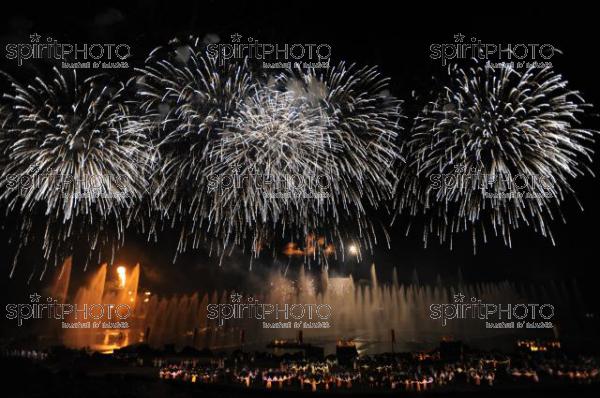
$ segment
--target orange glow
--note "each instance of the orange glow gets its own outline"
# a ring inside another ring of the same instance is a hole
[[[335,252],[335,248],[333,244],[329,244],[325,249],[325,254],[330,255],[334,253]]]
[[[289,242],[285,247],[283,253],[288,256],[300,256],[304,255],[304,251],[303,250],[298,248],[297,244],[292,242]]]
[[[117,267],[117,272],[119,280],[119,286],[120,288],[124,288],[126,283],[126,269],[124,266],[121,266]]]
[[[324,255],[329,256],[335,254],[335,246],[332,244],[327,244],[325,237],[316,237],[310,233],[306,238],[305,245],[302,249],[298,244],[294,242],[290,242],[286,244],[282,254],[292,257],[297,256],[304,256],[313,255],[318,252],[322,252]]]
[[[540,342],[533,340],[519,340],[517,343],[517,347],[526,349],[532,352],[544,352],[550,349],[560,349],[561,346],[559,341],[552,341]]]

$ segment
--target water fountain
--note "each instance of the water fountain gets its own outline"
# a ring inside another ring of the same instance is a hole
[[[301,269],[293,279],[273,270],[263,290],[254,293],[252,298],[262,303],[298,304],[302,303],[329,304],[333,309],[330,328],[303,330],[304,339],[324,346],[327,352],[332,352],[338,338],[354,339],[360,351],[368,353],[390,351],[392,329],[396,339],[395,350],[424,350],[436,345],[441,339],[449,337],[480,345],[495,344],[498,348],[504,337],[513,344],[518,332],[510,329],[486,329],[484,320],[468,319],[450,322],[444,327],[439,320],[431,319],[429,308],[433,303],[452,303],[453,296],[460,293],[468,298],[475,297],[489,303],[550,302],[571,305],[576,289],[569,288],[564,282],[547,286],[519,285],[509,281],[489,283],[444,285],[439,281],[434,286],[417,283],[399,284],[395,269],[391,283],[378,283],[376,268],[372,265],[370,280],[355,281],[352,277],[332,277],[325,271],[318,276]],[[104,263],[92,276],[85,285],[78,288],[72,297],[74,303],[128,303],[134,311],[128,330],[102,330],[98,333],[85,329],[67,329],[62,336],[65,344],[72,347],[85,347],[105,351],[137,342],[145,342],[157,348],[170,343],[177,347],[192,346],[197,348],[226,349],[240,348],[242,342],[247,349],[264,349],[265,345],[274,339],[293,338],[298,331],[291,329],[263,329],[262,322],[256,319],[227,320],[222,326],[207,317],[207,304],[230,304],[232,291],[201,291],[169,297],[162,297],[139,291],[140,264],[127,272],[126,278],[115,281],[107,277],[108,266]],[[67,297],[68,276],[62,276],[67,279],[53,288],[58,296]],[[552,330],[524,332],[548,335]],[[70,272],[70,260],[62,272]],[[246,297],[243,286],[238,293]],[[570,321],[563,317],[562,324]]]
[[[87,283],[77,289],[69,301],[67,293],[70,278],[66,272],[71,272],[71,258],[67,258],[59,276],[51,289],[51,296],[61,302],[67,302],[76,307],[80,313],[66,317],[65,321],[70,323],[76,321],[84,322],[93,320],[101,323],[115,320],[114,316],[109,316],[106,305],[117,306],[126,303],[134,314],[137,302],[140,268],[139,264],[134,267],[126,278],[116,281],[107,278],[108,264],[102,264],[96,272],[92,274]],[[81,348],[86,347],[96,351],[110,352],[115,348],[125,346],[138,340],[129,334],[134,330],[130,328],[119,329],[104,327],[93,327],[65,328],[62,334],[62,342],[67,346],[73,348]],[[100,311],[90,311],[87,318],[83,315],[82,309],[97,304],[104,304],[102,316],[91,318],[89,314],[98,315]]]

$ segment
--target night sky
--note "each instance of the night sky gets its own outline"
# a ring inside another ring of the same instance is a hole
[[[336,5],[328,5],[324,2],[276,2],[264,4],[203,1],[108,1],[79,1],[74,5],[58,5],[54,2],[33,5],[27,2],[4,2],[0,16],[0,40],[3,50],[7,42],[27,42],[31,33],[49,35],[60,41],[79,42],[127,42],[132,49],[131,65],[140,65],[149,51],[175,37],[217,35],[228,42],[231,34],[237,33],[258,38],[263,42],[282,42],[327,43],[332,46],[332,60],[379,66],[382,74],[391,77],[391,93],[406,102],[407,119],[404,124],[408,127],[416,106],[410,101],[413,90],[424,93],[432,87],[432,76],[443,76],[445,71],[440,62],[429,58],[429,44],[434,43],[449,43],[457,32],[490,43],[552,43],[565,53],[552,59],[556,69],[595,106],[584,122],[587,128],[599,129],[597,113],[600,102],[595,11],[578,9],[576,16],[548,2],[542,6],[510,5],[502,1],[487,9],[476,3],[466,5],[452,4],[443,9],[429,1],[416,10],[400,2],[340,2]],[[576,278],[584,293],[593,299],[599,275],[597,263],[598,227],[600,220],[598,205],[598,178],[584,177],[573,183],[585,212],[581,212],[575,200],[567,200],[564,209],[566,226],[558,219],[552,226],[557,244],[526,230],[513,233],[513,249],[505,247],[500,238],[480,247],[474,256],[469,235],[455,238],[453,251],[434,242],[424,250],[418,228],[405,237],[406,220],[400,218],[390,230],[392,238],[390,251],[381,244],[373,255],[365,255],[362,263],[333,264],[332,269],[345,274],[350,272],[359,278],[366,276],[371,262],[375,262],[382,281],[390,278],[392,266],[396,266],[401,280],[410,281],[416,268],[421,282],[433,282],[439,273],[443,280],[454,281],[460,269],[466,281],[481,281],[506,279],[536,282]],[[259,279],[261,267],[277,266],[267,257],[255,263],[255,275],[248,276],[249,256],[237,253],[221,268],[201,250],[182,255],[177,263],[171,264],[177,238],[166,232],[158,244],[147,244],[143,237],[131,236],[118,256],[118,260],[143,263],[148,284],[168,271],[172,282],[163,288],[167,291],[189,291],[200,285],[234,284],[247,278]],[[10,253],[7,247],[7,231],[0,236],[0,262],[3,276],[0,283],[5,294],[23,289],[35,260],[20,264],[13,280],[8,280]],[[0,60],[0,69],[18,78],[26,79],[49,70],[49,65],[40,60],[18,67],[3,56]],[[600,159],[594,155],[594,170],[598,170]]]

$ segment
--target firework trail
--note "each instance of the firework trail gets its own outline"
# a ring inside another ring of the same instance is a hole
[[[395,175],[388,169],[400,159],[398,148],[396,144],[401,116],[401,102],[390,95],[387,88],[390,79],[382,78],[375,67],[365,67],[349,66],[341,63],[320,73],[312,69],[304,72],[297,69],[293,75],[285,80],[287,89],[322,107],[330,120],[330,128],[338,146],[335,152],[340,171],[340,194],[345,195],[344,202],[359,203],[363,197],[374,206],[392,195]]]
[[[221,65],[206,55],[198,39],[191,38],[191,44],[184,44],[175,39],[170,46],[156,48],[147,59],[143,68],[139,69],[137,102],[143,117],[134,122],[139,130],[145,131],[158,148],[158,165],[151,179],[153,195],[151,199],[150,213],[157,213],[162,225],[154,225],[149,229],[154,230],[177,226],[181,230],[177,252],[188,250],[188,244],[196,249],[203,241],[209,240],[204,228],[209,219],[210,208],[214,206],[208,193],[206,171],[209,150],[220,138],[228,119],[242,102],[255,91],[255,80],[245,61]]]
[[[395,181],[393,166],[402,160],[396,143],[400,129],[401,102],[389,94],[387,89],[389,80],[381,76],[375,67],[348,66],[342,62],[323,71],[294,69],[280,79],[288,90],[315,106],[319,106],[328,119],[327,123],[332,160],[325,165],[330,184],[328,201],[314,212],[316,236],[326,236],[343,250],[344,241],[356,240],[368,251],[377,243],[377,226],[367,215],[368,211],[380,208],[382,203],[392,198]],[[386,229],[381,229],[383,236],[388,240]],[[308,214],[301,214],[304,219]]]
[[[248,246],[256,256],[265,243],[278,236],[305,241],[310,236],[328,236],[329,240],[341,242],[343,238],[360,236],[370,248],[375,243],[374,226],[365,216],[367,206],[374,206],[392,195],[395,177],[390,166],[399,159],[396,143],[400,102],[386,94],[387,80],[380,77],[375,68],[359,68],[340,64],[324,74],[309,70],[297,70],[271,76],[255,72],[247,60],[231,61],[222,65],[208,56],[196,38],[190,45],[174,41],[171,46],[152,51],[140,73],[138,103],[145,116],[139,123],[154,139],[159,149],[161,166],[155,174],[157,187],[154,202],[168,226],[180,228],[177,252],[198,248],[205,240],[221,255],[234,245]],[[329,192],[323,192],[323,184]]]
[[[148,158],[152,152],[143,135],[128,126],[129,109],[130,105],[123,94],[126,89],[124,84],[115,87],[105,84],[104,76],[95,76],[82,81],[77,76],[75,71],[64,74],[54,68],[52,78],[46,81],[36,77],[34,84],[24,85],[12,80],[12,93],[4,96],[14,113],[14,119],[7,130],[6,137],[8,152],[0,183],[0,199],[9,211],[22,213],[19,244],[26,245],[31,237],[42,236],[43,255],[46,262],[61,262],[82,243],[87,255],[98,254],[109,245],[113,252],[123,241],[127,210],[145,194]]]
[[[4,135],[9,121],[10,115],[9,109],[5,106],[0,104],[0,131],[2,131]]]
[[[319,107],[314,107],[292,93],[278,91],[264,86],[241,105],[238,111],[228,121],[220,139],[212,146],[208,154],[209,164],[204,173],[208,178],[209,214],[213,216],[208,227],[225,242],[232,241],[241,245],[249,237],[255,245],[266,238],[263,234],[273,233],[282,224],[293,229],[299,224],[298,215],[323,200],[307,196],[322,193],[318,179],[333,161],[332,153],[334,144],[327,125],[329,120]],[[312,221],[305,219],[305,223]]]
[[[8,108],[0,103],[0,166],[5,167],[5,162],[7,158],[8,152],[7,153],[8,145],[8,130],[9,122],[11,115]]]
[[[464,232],[471,232],[475,250],[479,234],[485,243],[490,230],[496,236],[501,235],[506,245],[511,246],[511,232],[524,225],[531,228],[554,241],[549,226],[551,220],[561,215],[560,206],[566,197],[575,196],[570,181],[587,173],[593,174],[590,169],[594,131],[580,128],[579,118],[588,106],[577,91],[569,90],[567,81],[550,69],[530,69],[522,73],[509,67],[495,68],[477,65],[469,69],[449,68],[450,82],[435,99],[427,105],[416,119],[410,136],[402,147],[407,156],[407,166],[400,171],[396,203],[397,210],[411,215],[424,214],[426,221],[423,230],[423,239],[426,246],[430,234],[436,235],[441,243],[449,240],[452,246],[452,235]]]
[[[141,71],[140,107],[148,114],[144,122],[157,138],[161,161],[157,205],[171,225],[182,225],[178,252],[196,248],[209,237],[215,238],[217,251],[224,252],[233,245],[248,245],[256,256],[264,243],[276,236],[304,240],[313,235],[324,236],[343,245],[342,238],[359,236],[369,248],[376,242],[373,225],[366,217],[366,206],[376,207],[383,200],[391,198],[395,178],[390,167],[398,158],[398,148],[395,143],[400,115],[399,102],[385,93],[387,80],[380,77],[375,68],[346,67],[343,63],[323,74],[310,70],[296,70],[273,76],[254,73],[246,60],[221,65],[208,57],[196,41],[190,45],[154,50]],[[231,185],[224,188],[224,179]]]

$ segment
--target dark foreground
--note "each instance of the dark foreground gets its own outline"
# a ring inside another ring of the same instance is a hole
[[[156,377],[156,369],[148,368],[110,368],[90,372],[82,368],[56,369],[42,364],[15,358],[2,358],[0,362],[3,374],[3,397],[82,397],[86,398],[101,397],[107,398],[116,397],[142,397],[146,398],[171,397],[206,397],[233,398],[250,396],[257,397],[270,396],[274,397],[319,396],[386,396],[443,397],[479,397],[483,395],[491,397],[585,397],[598,396],[600,385],[551,385],[517,386],[513,388],[476,389],[464,388],[449,390],[438,390],[420,393],[391,391],[360,391],[352,390],[332,392],[284,391],[259,389],[255,388],[249,389],[238,386],[218,385],[203,385],[161,380]]]

